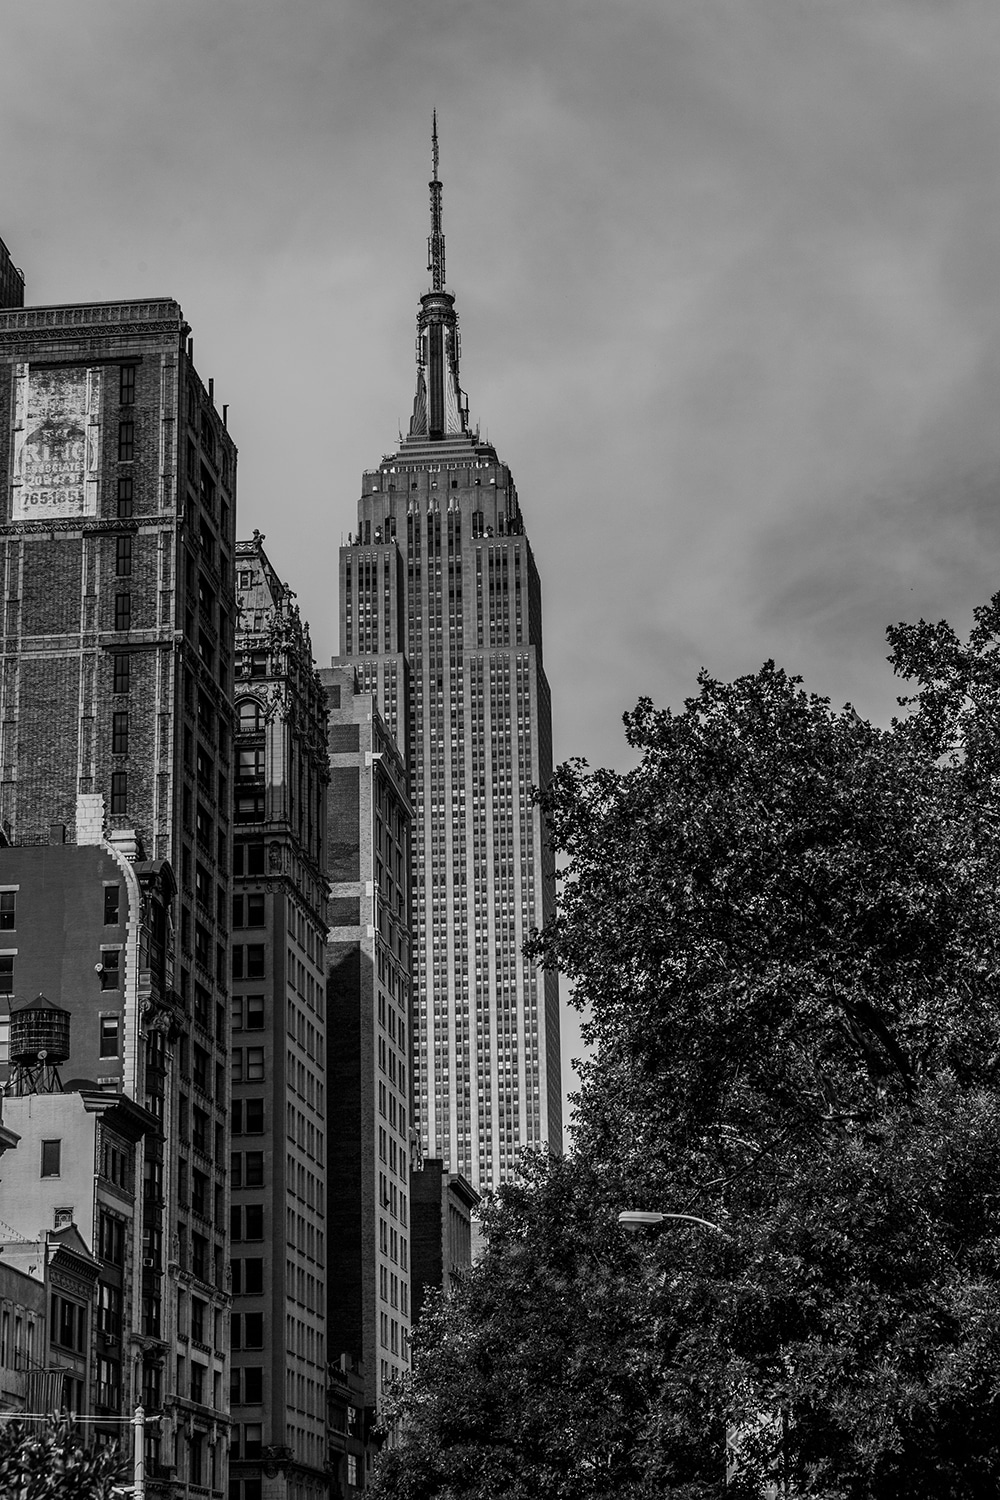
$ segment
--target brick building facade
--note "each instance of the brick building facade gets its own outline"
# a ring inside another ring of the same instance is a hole
[[[8,845],[33,846],[61,837],[71,844],[127,833],[147,858],[170,861],[177,882],[176,922],[167,940],[179,1026],[173,1040],[162,1033],[153,1069],[162,1079],[163,1168],[146,1192],[163,1205],[162,1290],[156,1321],[171,1351],[163,1366],[161,1450],[147,1485],[151,1494],[181,1494],[187,1485],[203,1485],[207,1452],[223,1455],[228,1423],[226,1379],[206,1381],[217,1320],[227,1311],[229,975],[234,517],[236,452],[211,394],[195,372],[188,327],[176,301],[160,300],[0,310],[0,830]],[[194,1343],[208,1346],[209,1362],[191,1353]]]

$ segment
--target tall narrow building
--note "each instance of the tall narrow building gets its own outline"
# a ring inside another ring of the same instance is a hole
[[[375,704],[373,695],[359,691],[356,673],[350,669],[320,672],[327,696],[330,773],[328,836],[330,887],[327,1001],[328,1130],[334,1143],[327,1170],[328,1290],[328,1346],[330,1362],[360,1374],[363,1394],[362,1437],[371,1433],[385,1389],[407,1369],[410,1325],[411,1012],[409,894],[408,889],[410,818],[404,761]]]
[[[288,587],[278,578],[256,533],[251,541],[237,543],[236,766],[233,865],[231,1188],[232,1418],[229,1500],[318,1500],[329,1493],[326,1438],[326,1271],[329,1254],[325,1188],[328,1159],[327,1031],[325,985],[326,886],[323,872],[327,781],[325,694],[314,668],[309,637]]]
[[[557,976],[543,973],[522,954],[525,937],[553,914],[553,865],[531,789],[546,783],[551,773],[551,709],[542,656],[541,588],[510,469],[471,424],[459,377],[460,343],[454,297],[445,284],[445,248],[435,120],[429,249],[430,289],[419,299],[416,392],[409,432],[396,450],[363,476],[356,535],[340,554],[340,639],[342,656],[357,668],[362,687],[376,694],[384,717],[407,757],[413,808],[413,974],[415,985],[415,1113],[426,1152],[483,1189],[510,1175],[522,1146],[561,1148],[561,1102]]]
[[[64,306],[8,306],[0,311],[0,589],[0,861],[6,845],[128,843],[136,859],[169,860],[176,880],[176,926],[162,933],[174,1020],[165,1031],[140,1015],[147,1104],[161,1125],[163,1141],[146,1155],[143,1231],[149,1238],[137,1293],[148,1360],[123,1368],[123,1405],[157,1399],[146,1492],[162,1498],[224,1487],[228,1446],[228,1314],[229,953],[232,766],[233,542],[236,454],[222,414],[194,368],[190,330],[176,301],[163,299]],[[144,960],[131,935],[109,943],[100,964],[110,980]],[[16,942],[9,943],[8,995],[20,1002],[27,972]],[[143,1367],[159,1363],[158,1380],[143,1380]]]

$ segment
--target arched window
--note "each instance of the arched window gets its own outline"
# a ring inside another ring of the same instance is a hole
[[[239,729],[241,733],[257,733],[262,731],[264,726],[264,712],[262,704],[257,700],[248,698],[242,700],[238,703]]]

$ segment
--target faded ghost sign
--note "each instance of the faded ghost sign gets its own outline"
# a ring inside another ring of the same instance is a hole
[[[100,452],[100,369],[31,369],[25,364],[18,366],[15,425],[12,520],[25,520],[97,515],[97,487]]]

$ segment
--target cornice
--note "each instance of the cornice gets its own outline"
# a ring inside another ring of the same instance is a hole
[[[25,335],[50,334],[77,334],[84,332],[92,337],[119,338],[123,335],[171,335],[178,339],[186,334],[187,328],[180,306],[172,299],[147,300],[79,305],[75,304],[0,310],[0,346],[25,342]]]
[[[136,533],[144,523],[153,523],[156,529],[172,530],[176,519],[170,512],[162,516],[122,518],[86,518],[82,517],[52,518],[47,520],[10,522],[0,525],[0,536],[41,536],[55,532],[72,532],[90,535],[94,534],[123,532]]]

